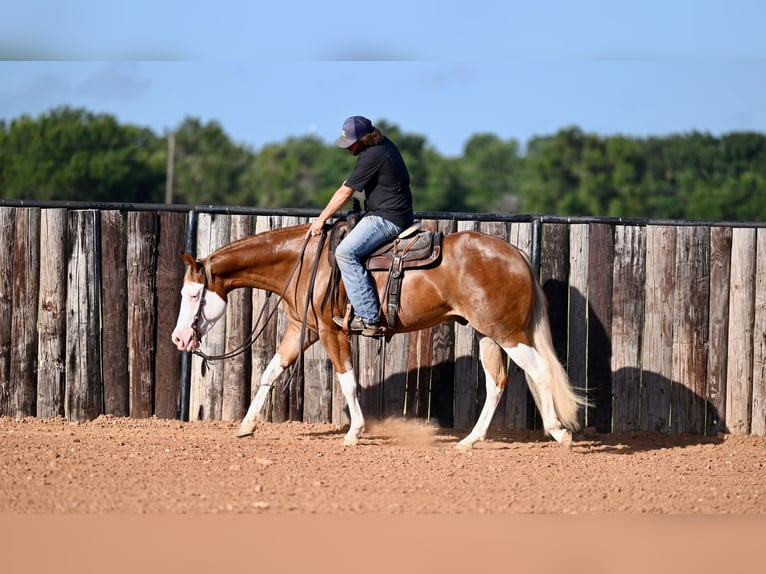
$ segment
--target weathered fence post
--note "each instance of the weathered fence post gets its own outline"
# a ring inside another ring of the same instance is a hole
[[[707,373],[708,320],[709,314],[709,260],[710,238],[708,227],[689,226],[678,229],[676,248],[676,295],[674,308],[673,385],[671,396],[671,426],[675,433],[704,433],[705,419],[705,404]]]
[[[132,418],[147,418],[153,415],[153,401],[155,345],[155,284],[157,215],[152,212],[129,212],[128,217],[128,253],[127,257],[128,275],[128,353],[130,388],[130,413]]]
[[[748,434],[750,429],[753,371],[753,347],[754,297],[756,262],[756,230],[751,228],[735,228],[732,237],[731,282],[729,310],[728,363],[726,386],[726,429],[733,434]]]
[[[11,351],[13,304],[13,250],[15,231],[15,220],[16,208],[0,207],[0,244],[7,246],[0,250],[0,416],[11,416]]]
[[[676,228],[668,226],[649,226],[647,230],[645,271],[647,279],[645,287],[642,361],[641,418],[640,425],[642,429],[665,433],[670,432],[670,409],[673,354],[673,314],[675,295]]]
[[[758,254],[756,268],[754,332],[753,389],[751,433],[755,435],[766,436],[766,230],[758,228],[756,249]]]
[[[612,297],[613,238],[613,226],[603,223],[590,224],[588,274],[588,387],[594,391],[592,396],[596,405],[593,411],[595,425],[599,432],[610,432],[612,428],[612,399],[611,344]]]
[[[130,384],[128,358],[128,276],[126,239],[123,214],[117,210],[101,211],[101,311],[102,331],[101,335],[103,359],[102,364],[102,375],[104,383],[104,413],[109,415],[124,417],[130,415]]]
[[[39,335],[37,393],[37,416],[45,418],[64,415],[66,328],[66,266],[68,223],[67,209],[44,209],[41,214],[40,239]]]
[[[65,415],[68,420],[82,422],[94,419],[102,412],[103,391],[101,375],[101,359],[99,329],[99,249],[100,241],[98,212],[91,210],[69,212],[70,253],[68,265],[67,302],[66,377]]]
[[[184,235],[185,215],[181,213],[160,212],[159,217],[159,234],[157,256],[156,285],[157,312],[156,353],[156,366],[154,370],[155,391],[154,396],[154,414],[159,418],[180,418],[180,392],[182,377],[182,354],[171,341],[171,334],[175,326],[180,307],[180,293],[185,269],[181,254],[184,247]]]
[[[11,368],[10,375],[14,391],[12,413],[14,417],[19,418],[36,415],[36,403],[38,336],[37,330],[40,250],[39,240],[40,226],[40,208],[28,208],[19,211],[16,216],[16,230],[13,248],[14,257],[13,270],[13,298]]]
[[[724,429],[727,365],[727,342],[729,326],[729,299],[732,235],[732,227],[713,227],[711,231],[710,250],[710,298],[709,343],[706,398],[708,402],[705,433],[714,436]]]
[[[640,430],[641,352],[641,336],[643,325],[646,247],[645,242],[645,228],[636,226],[617,226],[615,230],[615,248],[613,272],[613,289],[612,356],[611,367],[613,378],[614,412],[614,431]]]

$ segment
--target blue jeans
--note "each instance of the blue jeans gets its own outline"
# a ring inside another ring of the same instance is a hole
[[[364,261],[369,254],[386,242],[394,239],[402,230],[399,226],[377,215],[365,215],[341,242],[336,249],[336,259],[346,289],[347,295],[357,315],[367,322],[379,322],[379,302],[369,273],[364,266]]]

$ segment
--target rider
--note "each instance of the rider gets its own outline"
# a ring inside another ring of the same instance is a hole
[[[409,173],[397,146],[366,118],[361,116],[351,116],[344,122],[341,136],[335,141],[338,147],[346,149],[358,158],[351,174],[336,191],[317,219],[312,223],[307,235],[319,235],[326,221],[349,201],[355,191],[364,191],[366,213],[336,248],[336,258],[355,316],[349,324],[349,331],[367,336],[379,336],[385,334],[385,327],[380,324],[380,305],[370,276],[364,265],[365,258],[382,244],[392,239],[413,223],[413,210]],[[338,325],[343,325],[343,318],[335,316],[334,320]]]

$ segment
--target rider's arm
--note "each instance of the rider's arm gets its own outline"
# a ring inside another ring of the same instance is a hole
[[[307,235],[319,235],[325,222],[345,205],[351,198],[355,190],[343,183],[336,191],[316,220],[312,224],[308,231]]]

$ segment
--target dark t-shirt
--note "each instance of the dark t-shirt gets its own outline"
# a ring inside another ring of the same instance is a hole
[[[356,191],[364,190],[367,211],[380,216],[403,228],[407,227],[413,223],[413,209],[409,173],[399,151],[392,141],[384,137],[381,144],[368,147],[358,154],[355,168],[344,184]]]

